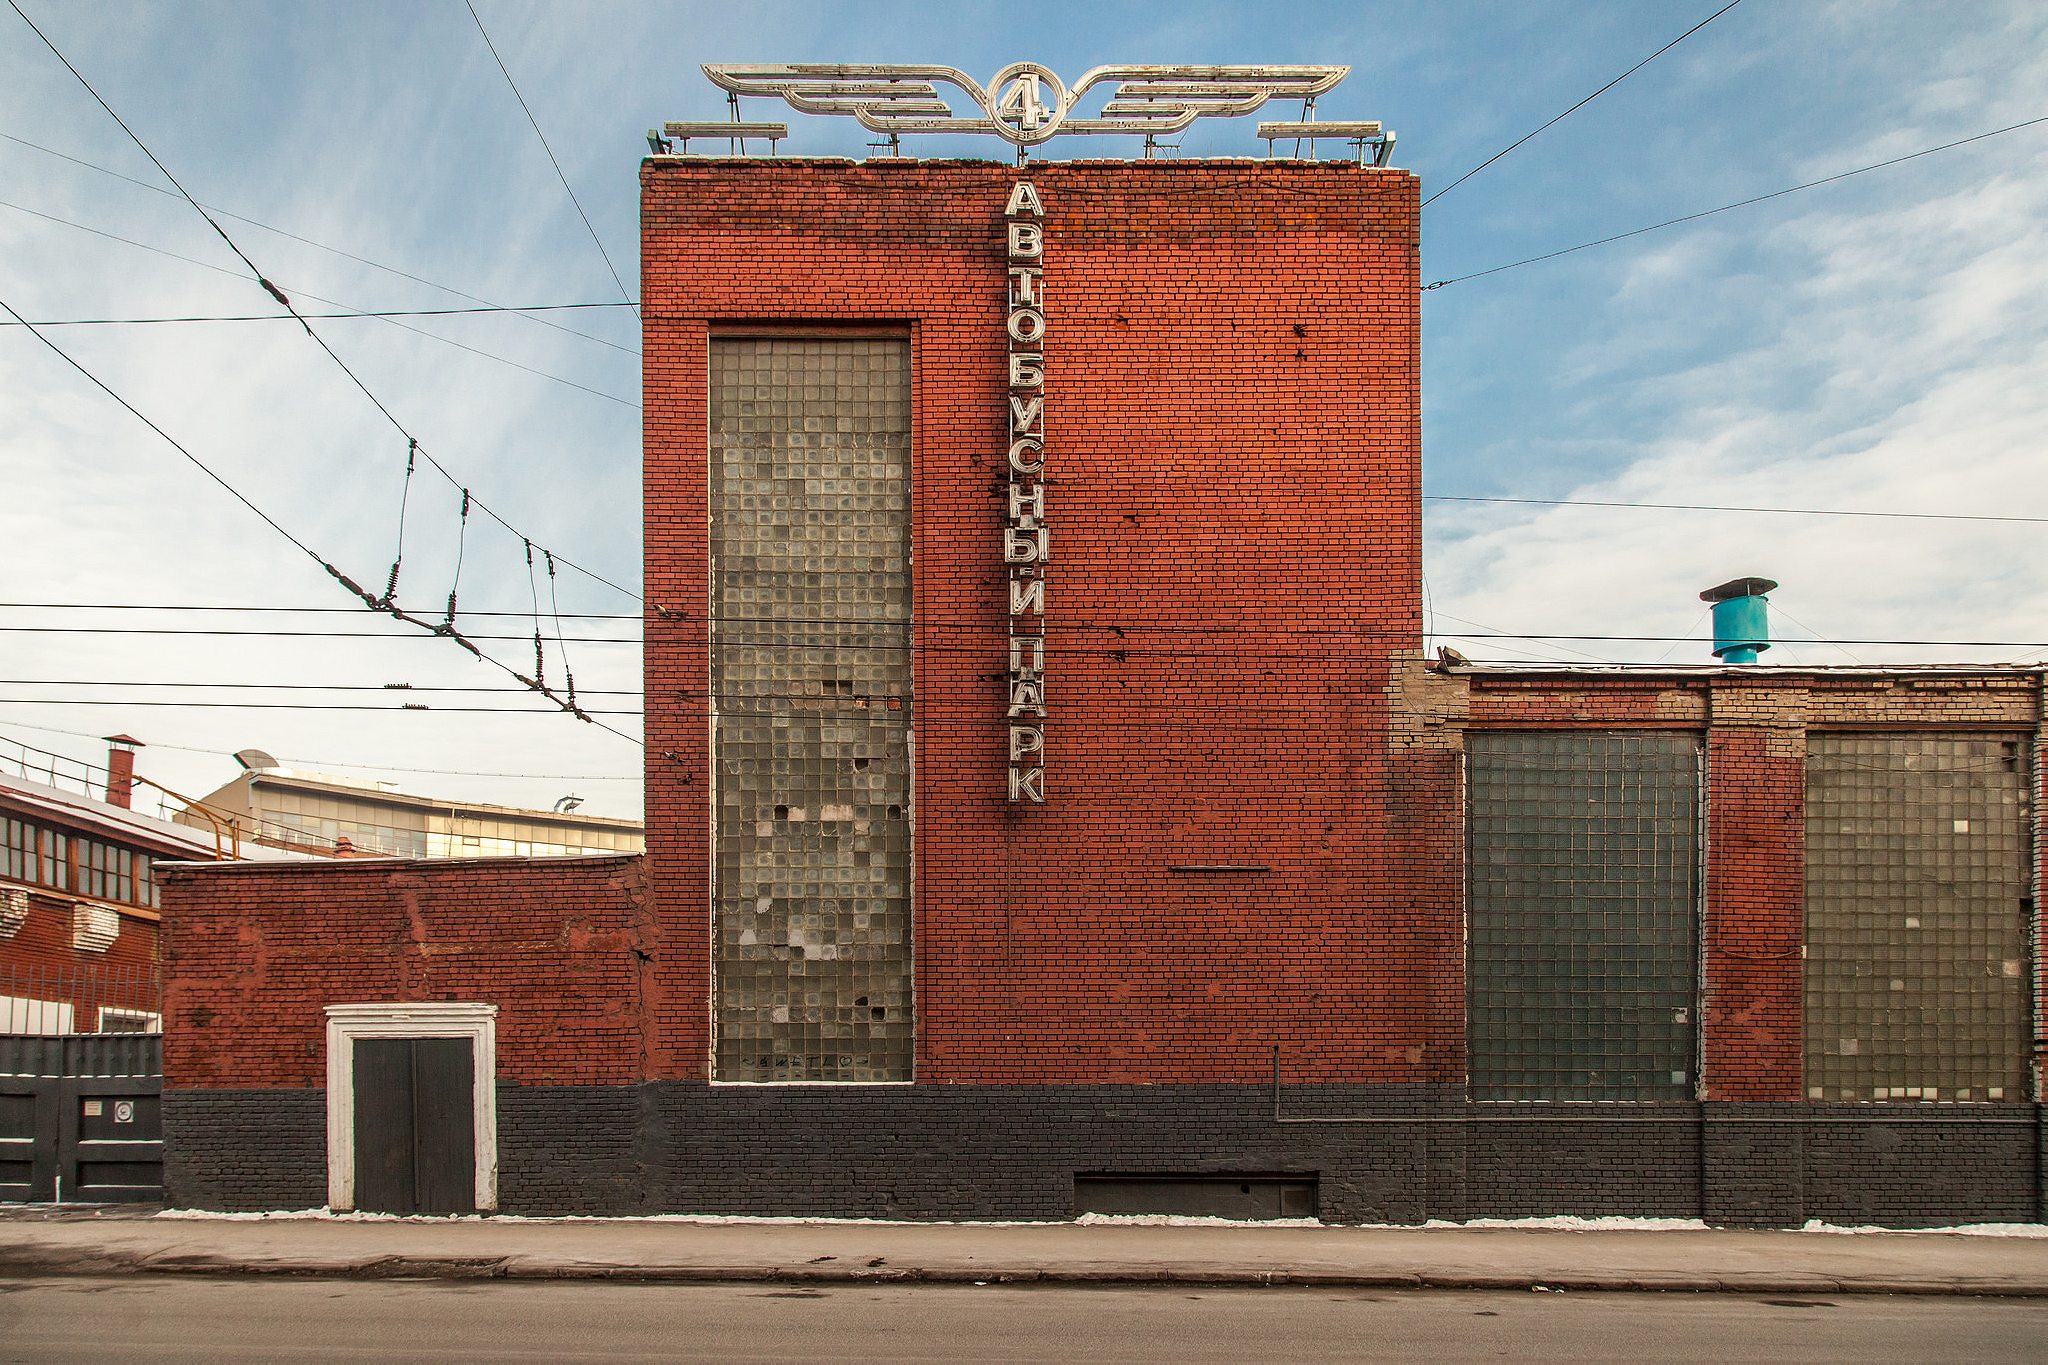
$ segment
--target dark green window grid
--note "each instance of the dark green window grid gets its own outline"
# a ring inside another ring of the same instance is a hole
[[[2029,745],[2013,737],[1893,734],[1811,734],[1807,745],[1804,1008],[1805,1076],[1810,1100],[2014,1102],[2028,1099]]]
[[[1469,1092],[1477,1100],[1634,1101],[1688,1099],[1694,1097],[1698,974],[1699,746],[1692,735],[1657,732],[1474,731],[1467,735],[1467,1015]]]

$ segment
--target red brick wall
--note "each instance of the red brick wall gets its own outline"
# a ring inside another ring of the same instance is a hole
[[[498,1076],[524,1084],[627,1085],[648,1075],[647,960],[652,942],[640,859],[624,856],[565,859],[204,865],[164,870],[166,987],[165,1082],[169,1089],[324,1086],[325,1004],[400,1001],[478,1001],[497,1004]]]
[[[1708,777],[1703,1039],[1706,1098],[1719,1101],[1787,1101],[1803,1099],[1804,787],[1805,751],[1758,727],[1717,727],[1708,734]]]
[[[1292,1079],[1411,1079],[1427,1039],[1410,892],[1391,875],[1386,694],[1391,652],[1419,646],[1417,182],[1403,172],[1284,162],[1059,163],[1028,169],[1046,205],[1049,695],[1047,805],[1014,808],[1005,800],[1002,521],[1005,380],[1003,206],[1019,170],[985,163],[651,162],[643,169],[649,861],[662,921],[660,1075],[702,1076],[707,1049],[709,866],[705,347],[711,329],[740,323],[901,324],[913,338],[919,1078],[928,1082],[1259,1079],[1280,1045]],[[1173,864],[1264,864],[1262,873],[1174,873]]]

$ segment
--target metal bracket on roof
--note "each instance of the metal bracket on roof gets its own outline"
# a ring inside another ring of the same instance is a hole
[[[1314,142],[1319,139],[1345,139],[1354,147],[1359,165],[1367,164],[1367,147],[1372,149],[1370,165],[1384,167],[1390,164],[1396,137],[1392,131],[1384,131],[1378,121],[1316,121],[1312,117],[1303,121],[1283,122],[1263,122],[1257,125],[1258,136],[1267,141],[1269,159],[1273,154],[1274,144],[1281,139],[1309,143],[1310,159],[1314,159]]]
[[[1020,61],[1000,69],[985,87],[954,67],[930,65],[772,64],[713,64],[702,67],[707,77],[732,95],[779,98],[803,113],[853,116],[865,127],[880,134],[994,134],[1026,149],[1063,134],[1127,134],[1151,138],[1184,130],[1199,117],[1249,115],[1274,98],[1311,100],[1343,80],[1351,68],[1341,65],[1109,65],[1090,69],[1069,88],[1049,67]],[[1110,100],[1096,117],[1072,116],[1082,96],[1098,85],[1110,86]],[[957,115],[940,91],[942,85],[965,92],[975,112]]]
[[[671,121],[665,123],[659,133],[650,129],[648,136],[650,147],[655,155],[689,154],[689,141],[693,138],[721,138],[730,141],[733,155],[745,155],[745,141],[767,139],[771,156],[775,155],[777,143],[788,136],[787,124],[767,122],[744,122],[736,121]]]

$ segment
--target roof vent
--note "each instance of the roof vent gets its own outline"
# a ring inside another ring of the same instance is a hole
[[[1766,594],[1778,587],[1777,581],[1759,577],[1742,577],[1703,591],[1699,598],[1712,604],[1714,635],[1713,653],[1724,663],[1734,665],[1757,664],[1761,651],[1770,648]]]

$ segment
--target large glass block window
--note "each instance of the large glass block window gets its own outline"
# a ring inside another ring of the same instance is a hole
[[[2028,744],[2009,737],[1893,734],[1812,734],[1808,740],[1806,782],[1804,1049],[1808,1096],[1816,1100],[2018,1101],[2027,1099],[2029,829]]]
[[[1468,734],[1468,1060],[1471,1095],[1480,1100],[1659,1100],[1691,1098],[1695,1094],[1700,749],[1692,735],[1656,732],[1474,732]]]
[[[713,561],[712,675],[715,717],[715,1076],[729,1081],[895,1081],[911,1079],[914,1043],[911,890],[911,692],[909,536],[910,366],[907,340],[713,339],[710,363],[710,490]]]

